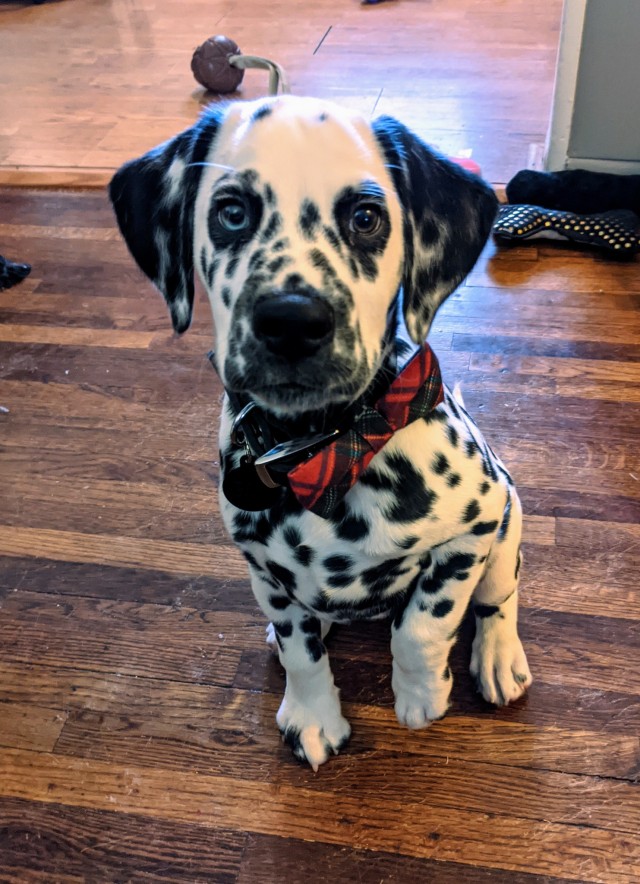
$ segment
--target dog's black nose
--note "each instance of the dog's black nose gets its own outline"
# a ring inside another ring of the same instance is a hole
[[[334,317],[332,307],[317,296],[288,292],[263,296],[256,303],[253,316],[253,330],[256,338],[262,341],[271,352],[293,361],[313,355],[324,345],[330,341],[334,330]]]

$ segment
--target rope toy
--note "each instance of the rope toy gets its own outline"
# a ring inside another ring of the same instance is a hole
[[[283,68],[271,60],[257,56],[243,55],[237,44],[226,36],[218,35],[209,38],[196,49],[192,57],[191,68],[197,82],[212,92],[224,94],[236,91],[241,83],[246,69],[263,69],[269,72],[268,94],[273,95],[290,93],[290,87],[287,75]]]

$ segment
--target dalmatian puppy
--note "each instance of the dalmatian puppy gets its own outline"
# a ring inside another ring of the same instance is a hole
[[[332,623],[388,616],[390,629],[396,718],[409,728],[423,728],[446,714],[453,682],[447,659],[466,609],[471,601],[477,622],[470,669],[486,701],[506,705],[522,695],[532,680],[517,629],[517,589],[520,564],[521,506],[509,473],[489,447],[460,399],[443,386],[428,409],[373,446],[341,492],[321,492],[335,504],[320,512],[294,492],[291,477],[306,459],[322,456],[347,433],[349,420],[391,388],[407,349],[420,353],[437,308],[472,269],[489,235],[497,206],[492,190],[480,180],[435,153],[401,123],[387,116],[372,122],[325,101],[287,96],[210,108],[195,126],[120,169],[111,182],[110,194],[122,233],[136,262],[166,298],[175,330],[182,334],[191,322],[195,273],[209,295],[216,331],[215,364],[226,390],[220,434],[222,516],[246,559],[254,595],[270,622],[268,632],[286,672],[286,689],[277,716],[278,727],[297,758],[317,768],[345,745],[350,735],[323,641]],[[304,460],[282,475],[272,468],[296,454]]]

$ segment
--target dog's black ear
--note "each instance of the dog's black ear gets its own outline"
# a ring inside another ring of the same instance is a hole
[[[194,293],[193,218],[196,195],[203,167],[222,118],[222,109],[216,108],[202,117],[196,125],[141,157],[127,163],[118,170],[109,184],[109,193],[121,232],[136,262],[164,296],[169,308],[174,329],[180,333],[186,331],[191,322]]]
[[[404,312],[407,329],[417,344],[424,340],[437,309],[473,268],[489,236],[498,206],[494,192],[484,181],[433,151],[405,126],[392,117],[382,117],[373,122],[373,131],[381,148],[403,208],[405,253],[403,274]]]

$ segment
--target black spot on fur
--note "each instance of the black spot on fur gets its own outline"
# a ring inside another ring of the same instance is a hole
[[[283,537],[286,543],[292,548],[294,548],[301,544],[302,540],[301,534],[297,527],[288,524],[284,529],[283,533]]]
[[[364,585],[371,593],[379,593],[390,587],[402,574],[407,573],[402,566],[405,560],[402,556],[401,558],[387,560],[378,565],[368,569],[362,572],[361,578]]]
[[[457,429],[453,425],[449,425],[447,429],[448,438],[452,446],[456,447],[459,440],[459,435]]]
[[[479,489],[479,493],[482,495],[486,495],[490,489],[491,487],[490,483],[486,481],[485,481],[480,485]]]
[[[341,555],[334,555],[324,559],[322,563],[324,568],[332,572],[337,572],[344,571],[354,566],[353,560],[350,557]]]
[[[251,567],[255,569],[256,571],[261,572],[264,570],[259,564],[253,555],[249,552],[245,550],[241,550],[242,553],[245,559]]]
[[[414,522],[428,515],[437,499],[437,495],[425,485],[424,478],[407,456],[399,452],[383,456],[386,464],[392,473],[391,481],[396,500],[389,506],[384,509],[384,516],[393,522]]]
[[[262,119],[271,115],[273,111],[272,107],[268,105],[265,105],[254,112],[251,117],[251,123],[254,123]]]
[[[457,486],[461,482],[461,478],[460,474],[456,473],[452,473],[447,477],[447,482],[448,486],[452,488]]]
[[[425,216],[420,227],[420,233],[422,242],[425,247],[429,247],[438,242],[440,235],[438,228],[434,221],[430,218]],[[418,289],[422,291],[422,287],[419,281],[418,285]]]
[[[497,539],[499,541],[503,541],[507,533],[509,528],[512,509],[512,500],[511,493],[509,492],[504,511],[503,519],[498,532]]]
[[[303,566],[308,566],[314,558],[314,551],[309,547],[305,545],[300,545],[295,549],[294,554],[295,559]]]
[[[231,301],[231,289],[227,286],[223,286],[221,292],[221,298],[224,305],[227,309],[230,307]]]
[[[438,475],[443,475],[449,468],[449,461],[443,453],[438,453],[435,457],[432,464],[432,471]]]
[[[285,266],[291,263],[292,259],[288,256],[280,255],[268,264],[268,268],[269,272],[274,274],[278,272]]]
[[[272,577],[284,588],[288,595],[292,596],[296,589],[296,584],[295,575],[287,568],[273,561],[267,561],[266,566]]]
[[[460,411],[457,403],[454,397],[445,391],[445,402],[452,414],[459,419],[461,418]]]
[[[393,626],[395,630],[399,629],[402,625],[405,613],[418,585],[420,578],[420,572],[418,572],[401,598],[401,604],[398,605],[393,619]]]
[[[237,269],[239,261],[239,257],[236,255],[232,255],[229,260],[225,269],[225,277],[230,280],[234,275]]]
[[[248,269],[250,273],[260,269],[266,264],[266,252],[264,248],[259,248],[252,254],[248,264]]]
[[[266,546],[276,526],[275,521],[262,515],[255,526],[251,539],[252,539]]]
[[[409,535],[401,540],[396,542],[399,547],[407,550],[414,546],[419,539],[416,535]]]
[[[467,439],[464,446],[466,455],[470,458],[474,456],[478,450],[478,447],[474,439]]]
[[[385,474],[371,468],[369,468],[364,472],[360,478],[361,483],[376,490],[392,490],[394,487],[394,483],[391,477],[390,477]]]
[[[268,600],[271,607],[277,610],[284,610],[291,605],[291,601],[288,597],[280,595],[271,595]]]
[[[454,604],[451,599],[442,599],[434,605],[431,611],[433,617],[438,618],[442,618],[448,615],[453,610]]]
[[[318,249],[314,249],[308,254],[313,265],[324,273],[328,277],[332,279],[337,275],[335,270],[324,253]]]
[[[309,635],[306,640],[306,647],[309,655],[313,662],[318,662],[326,652],[324,644],[317,635]]]
[[[432,556],[430,552],[425,552],[427,553],[423,554],[419,560],[419,567],[423,570],[427,570],[431,568],[433,561]]]
[[[451,677],[451,673],[450,668],[451,667],[447,666],[445,668],[442,676],[443,680],[448,681]]]
[[[320,214],[317,204],[308,199],[304,199],[301,206],[298,223],[301,231],[306,239],[311,240],[316,236],[320,225]]]
[[[293,624],[289,621],[283,621],[281,622],[273,622],[274,629],[279,636],[286,638],[291,636],[293,632]]]
[[[475,562],[475,555],[466,553],[456,553],[445,561],[437,563],[430,577],[425,577],[421,582],[421,590],[428,594],[434,594],[440,591],[444,587],[446,583],[453,579],[458,580],[465,580],[468,576],[468,570]]]
[[[262,242],[267,242],[275,237],[279,232],[282,226],[282,217],[280,213],[276,211],[274,211],[260,237]]]
[[[319,619],[315,617],[307,617],[302,620],[301,624],[301,628],[304,633],[311,634],[320,634],[321,624]]]
[[[492,533],[497,528],[498,524],[497,520],[492,520],[494,521],[480,522],[476,523],[471,530],[471,533],[477,536],[480,536]]]
[[[467,523],[472,521],[476,519],[480,514],[481,510],[477,500],[473,499],[467,504],[462,519],[463,523]]]
[[[326,580],[327,584],[333,588],[343,588],[353,584],[355,577],[349,572],[337,572],[329,575]]]
[[[422,419],[423,419],[425,423],[429,424],[437,422],[440,423],[446,423],[448,419],[447,413],[442,409],[440,407],[436,407],[430,411],[427,415],[424,415]]]
[[[265,201],[268,205],[273,206],[276,201],[275,194],[272,188],[269,184],[264,184],[264,195]]]
[[[484,619],[488,618],[494,615],[499,612],[499,607],[494,605],[490,605],[474,604],[474,611],[477,617]]]
[[[346,514],[336,526],[337,536],[344,540],[356,541],[360,540],[367,536],[370,527],[368,522],[364,517],[353,514]]]
[[[332,228],[328,226],[324,226],[323,231],[325,237],[333,248],[342,256],[342,245],[338,236],[336,232]]]
[[[522,563],[522,555],[520,550],[519,548],[516,563],[514,578],[517,579],[519,575]]]

